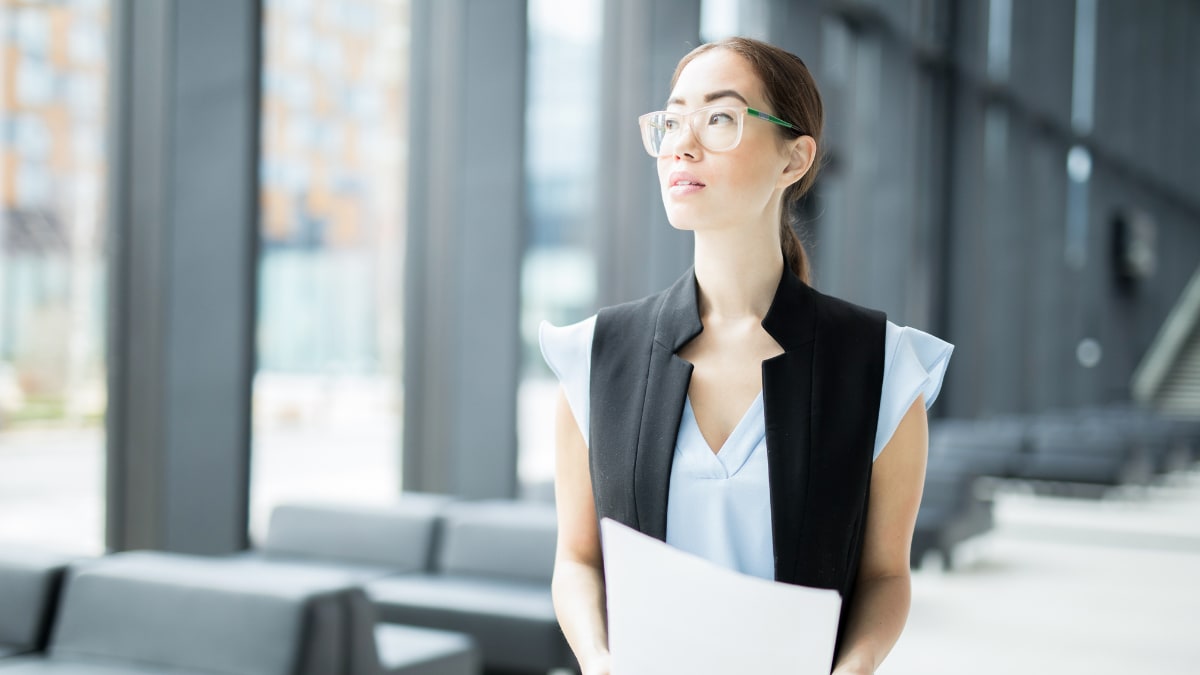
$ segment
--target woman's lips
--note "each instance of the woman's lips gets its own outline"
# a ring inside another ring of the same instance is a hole
[[[698,192],[705,188],[707,185],[694,175],[687,172],[672,172],[668,177],[668,187],[670,194],[681,196]]]

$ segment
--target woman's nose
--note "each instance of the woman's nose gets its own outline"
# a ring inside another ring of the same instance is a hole
[[[678,139],[673,149],[673,154],[677,157],[687,157],[691,159],[695,159],[701,146],[691,124],[690,123],[683,125]]]

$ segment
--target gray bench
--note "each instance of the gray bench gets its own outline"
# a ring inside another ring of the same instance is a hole
[[[44,654],[0,659],[0,675],[94,675],[151,673],[249,675],[471,675],[478,672],[478,657],[469,639],[455,634],[403,631],[389,627],[377,628],[374,611],[352,576],[333,571],[270,566],[230,564],[228,560],[162,553],[137,552],[118,554],[76,565],[68,572],[50,641]]]
[[[0,657],[43,650],[47,641],[52,618],[63,575],[71,559],[61,555],[43,552],[6,548],[0,550]]]
[[[552,505],[505,501],[457,502],[446,509],[432,572],[397,576],[367,582],[365,588],[382,621],[462,632],[471,635],[480,647],[485,667],[507,671],[544,673],[554,668],[577,667],[556,620],[550,590],[556,543],[556,522]]]

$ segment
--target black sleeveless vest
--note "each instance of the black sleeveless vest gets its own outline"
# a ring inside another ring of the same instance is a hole
[[[857,576],[864,534],[882,381],[886,324],[885,315],[814,291],[785,268],[770,308],[761,324],[785,352],[762,363],[762,375],[776,581],[838,590],[844,600],[838,634],[839,651]],[[702,330],[693,271],[689,271],[667,290],[644,299],[600,310],[595,325],[592,349],[590,393],[590,468],[597,516],[610,518],[665,541],[668,493],[673,454],[693,366],[675,354]]]

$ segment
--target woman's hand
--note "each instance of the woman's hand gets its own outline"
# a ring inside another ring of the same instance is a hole
[[[870,664],[863,658],[851,655],[847,658],[842,659],[831,675],[873,675],[874,671]]]
[[[611,675],[611,658],[609,652],[602,652],[586,664],[582,664],[582,675]]]

